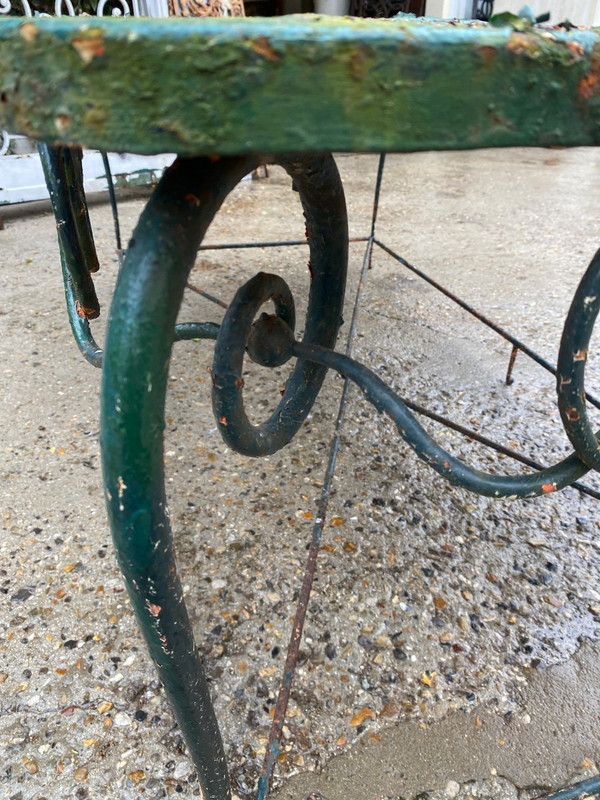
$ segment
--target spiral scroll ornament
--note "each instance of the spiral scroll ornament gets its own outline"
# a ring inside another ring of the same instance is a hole
[[[225,316],[215,350],[213,393],[214,411],[225,441],[242,452],[248,451],[237,446],[231,431],[238,432],[241,440],[256,433],[250,429],[243,409],[241,373],[244,349],[254,361],[264,366],[277,366],[294,357],[330,368],[357,384],[377,410],[391,418],[401,437],[420,458],[451,483],[479,494],[497,498],[527,498],[551,493],[570,485],[591,469],[600,469],[600,452],[597,438],[588,421],[585,407],[584,372],[587,350],[594,323],[600,307],[600,251],[594,258],[576,293],[565,327],[559,360],[558,375],[559,405],[565,429],[576,451],[555,465],[531,474],[510,476],[485,473],[469,466],[445,450],[426,432],[406,405],[375,373],[353,359],[325,347],[295,340],[293,332],[293,299],[287,284],[278,276],[260,273],[238,291]],[[253,322],[262,302],[275,300],[276,315],[264,314]],[[224,371],[224,364],[228,364],[230,380],[227,386],[219,377]]]

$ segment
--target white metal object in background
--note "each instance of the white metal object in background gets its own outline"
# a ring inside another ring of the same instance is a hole
[[[592,27],[600,25],[600,0],[494,0],[493,7],[493,13],[500,13],[506,11],[517,13],[526,5],[530,7],[536,16],[549,11],[551,15],[551,24],[558,24],[567,19],[577,26]],[[441,18],[470,18],[472,14],[473,0],[426,0],[425,14]]]
[[[48,194],[40,160],[37,152],[18,155],[2,155],[0,149],[0,207],[6,205],[48,199]],[[109,157],[114,185],[118,188],[128,188],[153,185],[157,183],[163,171],[174,159],[174,155],[145,156],[126,154],[122,155],[111,153]],[[84,178],[84,188],[87,193],[107,191],[108,186],[101,155],[98,151],[85,151],[83,160]]]
[[[48,194],[40,160],[34,144],[25,138],[0,130],[0,206],[37,200],[48,199]],[[109,160],[113,174],[113,181],[117,187],[152,185],[158,180],[164,168],[172,162],[174,155],[147,156],[110,154]],[[97,9],[97,16],[103,16],[109,1],[112,7],[112,15],[136,16],[163,17],[168,16],[167,0],[131,0],[131,7],[127,0],[100,0]],[[98,152],[84,152],[84,187],[87,192],[106,191],[108,187],[101,156]],[[28,0],[9,0],[0,0],[0,14],[9,14],[13,8],[18,10],[23,17],[34,16]],[[54,10],[56,15],[75,15],[72,0],[55,0]]]

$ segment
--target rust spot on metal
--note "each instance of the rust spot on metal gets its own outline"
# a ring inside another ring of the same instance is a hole
[[[533,58],[539,57],[540,51],[537,40],[530,36],[519,32],[513,32],[510,37],[506,47],[509,51],[519,55],[524,55]]]
[[[219,423],[223,425],[223,426],[227,426],[228,424],[227,420],[225,416],[221,416],[219,419]]]
[[[123,497],[124,493],[124,492],[127,487],[121,475],[117,479],[117,487],[119,500]]]
[[[38,33],[38,29],[36,25],[30,22],[24,22],[20,27],[19,31],[22,38],[29,43],[33,43],[36,38]]]
[[[251,47],[254,52],[270,61],[276,61],[280,60],[280,57],[271,45],[269,38],[265,36],[260,36],[252,42]]]
[[[561,376],[560,381],[560,386],[563,386],[570,385],[572,381],[572,379],[567,377]]]
[[[567,417],[570,421],[575,422],[577,421],[581,418],[577,409],[573,407],[571,407],[567,409]]]
[[[585,100],[588,100],[600,93],[600,57],[593,57],[591,61],[591,69],[580,80],[578,86],[578,92],[581,98]]]
[[[96,319],[99,315],[99,310],[95,308],[91,308],[85,307],[76,299],[75,304],[76,312],[80,318],[89,320]]]
[[[239,378],[235,380],[235,385],[238,390],[244,389],[243,388],[245,383],[243,378]]]
[[[576,351],[573,356],[573,360],[576,362],[581,361],[586,361],[587,359],[587,351],[586,349],[583,349]]]
[[[75,37],[72,41],[73,46],[83,61],[87,64],[91,63],[94,59],[105,55],[105,46],[102,32],[99,30],[91,30],[80,36]]]
[[[483,45],[485,46],[478,47],[477,51],[481,57],[484,64],[487,66],[493,63],[497,56],[497,51],[495,47],[487,45]]]
[[[357,81],[361,81],[364,75],[365,69],[365,53],[363,49],[358,49],[350,56],[349,65],[352,78]]]
[[[513,123],[509,122],[504,116],[499,113],[495,111],[491,113],[490,118],[494,125],[504,128],[508,130],[514,130],[515,127]]]
[[[443,464],[444,468],[449,469],[450,467],[450,462],[448,461],[444,461]]]
[[[550,483],[546,484],[542,484],[542,491],[546,494],[547,494],[551,493],[555,491],[557,487],[555,483]]]
[[[573,41],[567,41],[566,45],[570,52],[572,56],[572,61],[575,62],[580,60],[585,56],[585,52],[582,46],[579,42]]]
[[[199,207],[200,205],[200,199],[192,193],[189,193],[184,196],[185,201],[195,206],[195,207]]]
[[[154,617],[158,617],[159,614],[161,610],[161,606],[147,602],[147,607],[149,611]]]
[[[68,114],[57,114],[54,120],[55,126],[59,134],[63,133],[69,128],[71,124],[71,120]]]

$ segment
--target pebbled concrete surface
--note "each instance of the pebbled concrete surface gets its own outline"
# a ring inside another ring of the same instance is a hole
[[[292,779],[275,795],[279,798],[297,798],[316,790],[331,800],[364,796],[365,788],[371,797],[414,797],[425,790],[432,798],[452,795],[460,785],[468,795],[479,796],[484,792],[491,797],[520,796],[524,792],[539,793],[544,789],[559,786],[568,773],[574,781],[593,773],[600,749],[593,735],[600,712],[600,689],[597,672],[600,646],[584,646],[570,661],[533,676],[521,693],[519,713],[508,716],[500,715],[491,708],[482,705],[473,711],[480,723],[475,726],[473,716],[455,712],[428,728],[405,724],[382,732],[379,741],[363,740],[348,753],[332,759],[323,773],[317,776],[300,775]]]
[[[600,758],[598,730],[599,546],[595,500],[573,491],[519,504],[481,499],[444,485],[399,442],[393,429],[353,390],[342,435],[342,445],[275,787],[275,797],[374,798],[524,798],[594,772]],[[64,317],[53,219],[44,207],[6,211],[1,246],[0,323],[2,465],[0,475],[0,585],[4,612],[0,616],[0,796],[12,800],[197,797],[193,771],[131,614],[115,561],[104,515],[97,443],[99,374],[80,361]],[[210,344],[177,346],[171,366],[165,450],[171,509],[185,591],[214,691],[236,797],[250,797],[262,759],[341,389],[341,380],[331,375],[301,433],[289,448],[264,461],[249,461],[227,451],[217,435],[210,407]],[[386,170],[377,234],[384,242],[554,360],[570,296],[598,244],[598,152],[593,150],[514,151],[390,156]],[[553,380],[518,356],[513,386],[503,384],[510,348],[377,250],[365,288],[354,353],[404,395],[548,464],[569,450],[555,409]],[[286,177],[276,169],[268,181],[244,182],[229,200],[208,234],[212,241],[302,238],[303,219]],[[200,252],[192,282],[225,299],[260,268],[280,272],[290,282],[301,311],[308,284],[306,250]],[[340,156],[339,163],[348,195],[352,236],[367,233],[377,158]],[[108,206],[96,205],[91,212],[103,269],[96,280],[105,312],[94,329],[100,341],[117,268]],[[274,403],[286,374],[247,367],[247,401],[258,418]],[[429,422],[427,426],[448,448],[488,470],[517,469],[509,462]],[[221,310],[189,294],[181,318],[218,320]],[[355,243],[351,255],[346,321],[349,317],[364,247]],[[127,198],[121,204],[123,229],[131,231],[144,201]],[[595,355],[586,369],[591,392],[599,382]]]

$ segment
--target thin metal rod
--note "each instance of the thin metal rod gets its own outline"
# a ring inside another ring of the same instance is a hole
[[[192,291],[206,299],[216,304],[225,309],[228,309],[228,304],[216,297],[206,292],[200,288],[195,286],[189,282],[186,283],[186,288]]]
[[[345,378],[332,441],[330,447],[329,458],[310,545],[286,657],[282,679],[277,698],[267,746],[267,752],[258,784],[257,800],[264,800],[269,790],[275,764],[280,751],[280,744],[283,726],[298,658],[299,650],[309,602],[317,566],[317,556],[320,549],[323,529],[327,513],[331,487],[337,463],[340,441],[340,435],[345,416],[351,382]],[[367,248],[357,290],[352,319],[346,346],[346,354],[351,353],[358,314],[358,308],[362,295],[366,273],[370,267],[372,251],[372,242],[368,241]]]
[[[247,243],[229,243],[209,245],[202,245],[198,250],[221,250],[251,248],[276,247],[297,246],[308,245],[307,240],[287,240],[289,241],[271,242]],[[225,309],[228,309],[228,304],[213,295],[198,287],[188,282],[185,287],[190,290]],[[349,237],[349,243],[361,243],[369,241],[369,237]],[[377,195],[374,213],[376,215],[378,200],[380,195]]]
[[[514,379],[512,375],[517,355],[520,349],[513,344],[510,357],[505,380],[506,385],[509,386],[514,383]]]
[[[402,398],[403,401],[409,409],[461,434],[468,438],[472,439],[487,447],[507,456],[519,462],[538,470],[544,470],[546,467],[538,462],[516,451],[510,449],[490,439],[443,416],[437,414],[409,400]],[[571,486],[579,491],[596,499],[600,499],[600,493],[584,484],[575,481]]]
[[[494,331],[553,375],[557,374],[556,367],[515,337],[455,294],[433,279],[421,270],[411,264],[405,259],[376,238],[374,243],[394,259],[454,302],[470,314]],[[600,409],[600,401],[586,392],[586,399],[596,407]]]
[[[370,234],[369,239],[370,241],[374,241],[376,229],[376,225],[378,214],[379,204],[385,164],[385,153],[381,153],[379,158],[377,175],[374,195]]]
[[[238,249],[255,248],[283,247],[292,246],[306,246],[309,244],[307,240],[284,240],[282,241],[255,242],[245,243],[233,243],[213,244],[201,245],[198,250],[200,251]],[[369,237],[364,236],[362,237],[348,237],[348,243],[362,243],[368,241]]]
[[[103,163],[108,186],[108,190],[113,219],[118,258],[121,264],[124,255],[122,247],[121,235],[118,208],[114,186],[112,172],[107,153],[101,150],[101,155]]]
[[[309,602],[317,566],[317,557],[319,552],[340,445],[340,437],[345,417],[351,382],[345,378],[329,453],[329,457],[306,563],[284,667],[283,676],[275,706],[273,719],[270,730],[266,756],[258,783],[256,800],[265,800],[269,790],[273,775],[273,771],[279,754],[282,731],[298,659],[299,650]],[[379,163],[374,195],[374,201],[371,225],[371,234],[366,240],[367,244],[354,302],[352,316],[345,347],[345,354],[350,357],[356,331],[366,276],[371,267],[375,228],[385,157],[381,155]]]

